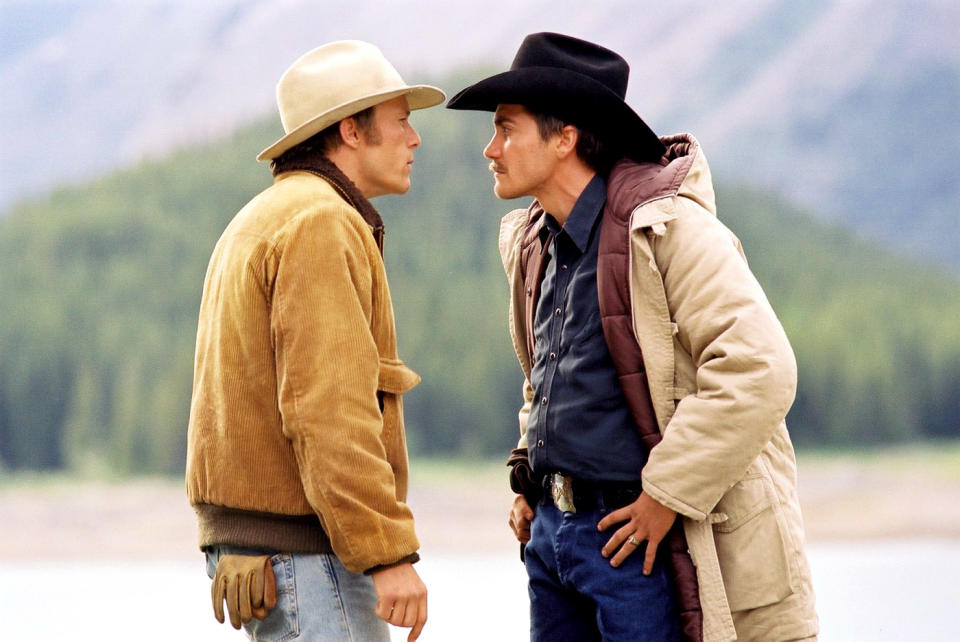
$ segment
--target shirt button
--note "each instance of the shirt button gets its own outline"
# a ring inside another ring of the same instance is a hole
[[[565,270],[564,271],[568,269],[568,266],[566,264],[562,264],[561,266],[561,270]]]
[[[541,400],[541,405],[545,406],[548,402],[548,400],[546,396],[543,396]]]
[[[542,448],[544,446],[544,442],[542,439],[537,441],[537,446]]]
[[[549,357],[551,360],[555,360],[557,357],[557,353],[553,352],[552,351],[549,355]]]
[[[559,307],[555,309],[555,315],[557,316],[561,316],[562,312],[562,309]]]

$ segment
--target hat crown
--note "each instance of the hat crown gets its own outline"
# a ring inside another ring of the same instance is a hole
[[[603,84],[621,99],[625,99],[630,67],[624,58],[612,51],[594,43],[557,33],[542,32],[528,35],[523,41],[511,66],[511,70],[533,67],[554,67],[580,74]]]
[[[330,43],[314,49],[297,59],[283,75],[277,86],[277,101],[284,130],[287,134],[302,126],[317,116],[339,106],[366,96],[407,88],[399,74],[376,46],[362,41],[348,40]]]
[[[405,95],[410,111],[438,105],[446,97],[440,89],[427,85],[407,85],[396,70],[373,44],[355,40],[345,40],[330,43],[311,50],[296,60],[282,75],[276,89],[277,102],[285,135],[257,156],[260,161],[272,160],[292,147],[301,143],[341,120],[378,104]]]
[[[503,104],[519,104],[539,113],[549,114],[592,133],[624,149],[626,155],[638,160],[659,160],[665,151],[664,145],[654,132],[625,101],[629,69],[626,60],[614,52],[596,44],[562,34],[543,32],[528,35],[523,41],[509,70],[484,79],[461,90],[448,103],[448,108],[493,111]]]

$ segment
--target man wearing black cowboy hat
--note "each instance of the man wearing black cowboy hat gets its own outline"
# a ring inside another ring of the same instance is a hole
[[[745,261],[737,238],[718,220],[709,170],[696,140],[688,134],[659,138],[624,101],[629,70],[624,58],[598,45],[558,34],[538,33],[525,38],[509,71],[484,79],[453,96],[448,108],[494,111],[495,134],[485,149],[499,198],[536,197],[529,208],[508,213],[501,225],[500,250],[511,287],[510,331],[525,378],[519,442],[511,457],[511,487],[517,493],[509,522],[526,551],[533,640],[793,640],[815,638],[818,629],[796,488],[796,463],[784,419],[795,394],[796,364],[786,335]]]

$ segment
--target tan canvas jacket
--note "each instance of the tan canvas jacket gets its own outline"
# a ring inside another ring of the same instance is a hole
[[[419,377],[398,359],[392,306],[383,262],[370,228],[324,179],[306,172],[286,172],[238,213],[220,238],[210,261],[201,303],[188,440],[186,482],[189,499],[200,519],[200,545],[229,544],[316,553],[330,547],[349,570],[357,572],[403,559],[418,550],[411,512],[405,503],[409,470],[400,396],[419,382]]]
[[[654,407],[663,440],[652,452],[642,474],[645,492],[680,514],[698,577],[706,640],[795,640],[817,635],[818,626],[809,570],[804,551],[804,531],[797,493],[796,461],[784,420],[796,392],[796,363],[785,333],[742,255],[739,241],[718,219],[708,165],[692,135],[664,138],[666,145],[685,145],[696,158],[674,194],[635,206],[630,222],[630,284],[635,336],[642,350]],[[523,308],[524,300],[518,249],[528,210],[515,210],[502,219],[499,242],[501,254],[511,287],[510,332],[525,376],[518,448],[526,448],[526,426],[532,395]]]

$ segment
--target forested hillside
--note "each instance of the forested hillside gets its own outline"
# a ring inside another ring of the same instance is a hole
[[[162,162],[150,162],[18,207],[0,222],[0,469],[24,469],[178,473],[183,467],[196,317],[206,262],[219,233],[239,207],[270,181],[269,170],[252,158],[279,133],[273,122],[251,128],[220,144],[182,151]],[[789,422],[799,445],[862,445],[960,434],[960,326],[960,282],[954,274],[918,268],[909,261],[886,254],[842,229],[827,226],[765,193],[723,185],[718,191],[720,217],[742,238],[752,265],[786,326],[798,356],[801,388]],[[425,380],[406,399],[411,447],[416,454],[505,455],[515,441],[520,374],[506,331],[506,284],[495,245],[499,217],[514,204],[496,201],[481,150],[490,132],[489,116],[437,110],[414,115],[424,140],[414,168],[414,186],[409,195],[376,200],[387,224],[386,257],[397,314],[401,355]]]
[[[0,219],[19,198],[37,194],[65,180],[82,180],[196,140],[210,141],[275,110],[273,88],[282,71],[298,56],[324,42],[354,37],[377,44],[409,81],[434,82],[452,94],[462,86],[445,77],[467,66],[485,65],[496,72],[507,67],[524,35],[534,31],[557,31],[599,42],[623,55],[631,66],[627,100],[659,134],[695,131],[709,152],[715,174],[771,188],[825,220],[836,221],[899,251],[960,269],[960,119],[955,115],[960,101],[960,4],[951,0],[808,0],[804,2],[673,0],[669,3],[638,0],[524,0],[495,11],[487,0],[353,0],[348,10],[312,0],[195,2],[188,0],[139,0],[135,2],[0,2],[0,96],[0,137]]]

